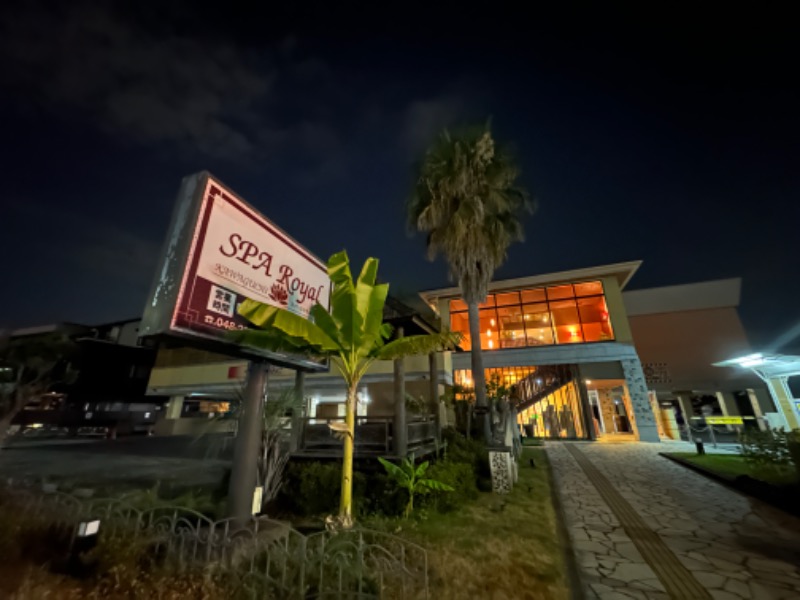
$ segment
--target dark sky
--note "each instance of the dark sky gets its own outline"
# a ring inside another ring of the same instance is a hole
[[[425,262],[422,238],[408,236],[403,211],[414,162],[442,126],[491,116],[496,137],[514,147],[523,172],[522,180],[539,201],[540,210],[526,222],[527,242],[514,246],[499,279],[642,258],[645,262],[630,287],[637,288],[743,276],[742,316],[754,346],[766,347],[800,320],[800,207],[800,103],[797,61],[800,51],[790,14],[705,9],[705,14],[664,3],[660,13],[609,5],[560,4],[559,10],[488,3],[473,9],[463,3],[371,3],[369,9],[338,3],[291,3],[291,9],[264,2],[261,13],[245,4],[180,2],[44,3],[11,1],[0,8],[0,120],[3,186],[0,238],[4,285],[0,301],[0,326],[24,326],[64,320],[97,323],[141,314],[181,177],[206,168],[323,258],[344,246],[356,263],[371,255],[381,258],[381,274],[399,294],[448,284],[445,264]]]

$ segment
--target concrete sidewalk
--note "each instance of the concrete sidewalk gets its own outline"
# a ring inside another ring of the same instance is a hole
[[[666,451],[686,451],[690,444],[623,444],[550,442],[547,448],[586,598],[616,599],[707,598],[730,600],[749,598],[761,600],[800,598],[800,520],[722,486],[657,454]]]

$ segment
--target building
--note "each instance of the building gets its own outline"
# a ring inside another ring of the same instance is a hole
[[[663,408],[674,409],[673,413],[664,415],[668,427],[683,426],[695,419],[710,415],[743,417],[746,425],[764,428],[766,415],[776,410],[763,383],[749,371],[715,368],[714,364],[728,357],[750,353],[750,345],[737,312],[741,291],[741,279],[729,279],[623,292],[623,299],[639,357],[642,363],[648,388]]]
[[[764,413],[775,410],[758,378],[723,373],[711,364],[750,347],[736,310],[739,302],[740,279],[631,291],[624,290],[642,262],[636,261],[490,283],[487,300],[479,308],[480,340],[470,339],[467,308],[457,287],[423,291],[421,296],[453,330],[464,334],[463,352],[452,355],[454,381],[469,388],[472,384],[470,348],[480,342],[487,381],[495,377],[502,384],[516,386],[519,421],[529,435],[548,438],[657,441],[661,438],[680,439],[679,425],[705,413],[751,417],[753,426],[764,426]]]
[[[521,425],[529,435],[548,438],[656,442],[663,438],[678,439],[687,420],[709,414],[752,416],[752,426],[764,425],[764,414],[775,410],[765,389],[756,376],[715,369],[711,364],[750,349],[737,312],[741,282],[735,279],[632,291],[625,290],[642,262],[635,261],[492,282],[486,301],[479,308],[480,340],[470,339],[466,306],[457,287],[420,292],[424,307],[416,310],[392,297],[388,301],[383,319],[408,334],[434,331],[443,323],[464,335],[459,351],[374,364],[361,384],[357,413],[362,452],[395,453],[397,423],[406,423],[410,447],[430,445],[434,424],[449,421],[439,400],[454,383],[468,389],[472,384],[470,348],[480,343],[487,378],[512,387]],[[227,403],[241,393],[246,370],[245,361],[193,349],[161,345],[148,385],[148,394],[171,397],[164,419],[157,427],[158,434],[193,433],[211,416],[227,409]],[[345,390],[336,372],[304,375],[302,387],[309,404],[298,425],[303,430],[296,438],[296,452],[315,454],[333,453],[338,446],[328,432],[327,423],[344,417]],[[288,369],[275,369],[269,376],[272,391],[297,385],[296,374]]]
[[[356,416],[356,456],[403,456],[412,451],[418,456],[435,450],[438,428],[441,424],[438,399],[453,382],[449,351],[430,356],[409,357],[401,361],[377,361],[363,378],[359,389]],[[247,367],[245,360],[187,347],[178,342],[173,347],[167,341],[160,346],[147,388],[147,394],[170,397],[164,417],[156,426],[156,434],[169,435],[229,431],[233,422],[221,420],[209,423],[214,416],[229,410],[232,402],[242,398]],[[295,435],[292,442],[295,455],[326,457],[339,454],[341,444],[331,436],[328,426],[330,422],[344,419],[346,394],[342,379],[335,370],[298,376],[292,369],[274,368],[269,372],[269,393],[299,386],[309,403],[302,415],[295,415]],[[393,326],[396,336],[431,333],[438,329],[432,314],[424,314],[389,296],[384,309],[383,321]]]
[[[147,432],[155,425],[164,402],[164,398],[144,396],[156,353],[155,348],[139,339],[139,318],[121,321],[92,326],[69,323],[61,323],[15,330],[9,334],[9,344],[29,347],[53,365],[46,377],[46,389],[41,389],[13,419],[12,424],[23,428],[34,426],[51,426],[77,432],[81,430],[106,430],[113,435],[126,433]]]

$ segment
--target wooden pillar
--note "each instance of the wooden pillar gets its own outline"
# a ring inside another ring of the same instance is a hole
[[[439,386],[437,362],[437,353],[434,352],[429,354],[429,367],[430,389],[430,401],[429,405],[433,415],[435,427],[435,433],[438,444],[441,440],[442,425],[440,416]]]
[[[304,372],[296,370],[294,389],[296,400],[299,405],[293,410],[291,426],[290,447],[290,452],[296,452],[301,450],[306,411],[304,387]]]
[[[407,444],[408,446],[405,400],[405,383],[404,358],[394,359],[394,402],[395,406],[394,415],[393,433],[394,443],[394,452],[397,457],[405,457],[407,453]],[[397,338],[404,338],[404,332],[402,326],[396,329]]]

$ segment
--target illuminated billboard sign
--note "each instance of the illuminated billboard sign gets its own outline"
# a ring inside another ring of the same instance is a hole
[[[251,326],[235,309],[246,298],[284,308],[305,317],[317,302],[329,306],[330,284],[325,264],[208,173],[204,172],[184,178],[172,219],[165,248],[143,318],[140,336],[167,336],[188,339],[218,351],[239,356],[259,356],[279,365],[320,369],[324,366],[306,357],[266,352],[257,348],[232,344],[226,332]]]

